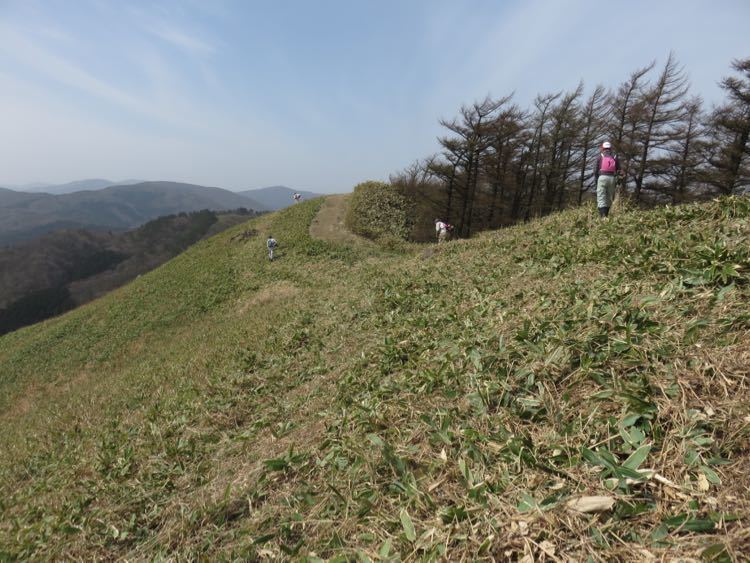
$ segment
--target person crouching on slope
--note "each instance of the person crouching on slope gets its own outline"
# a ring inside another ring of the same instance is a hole
[[[435,225],[437,240],[438,244],[439,243],[447,241],[449,228],[447,224],[439,219],[435,218]]]
[[[273,261],[274,257],[274,249],[275,249],[277,245],[277,241],[269,234],[267,241],[268,256],[270,261]]]
[[[620,170],[619,158],[613,154],[611,142],[604,142],[602,145],[602,150],[596,162],[594,173],[596,183],[597,195],[597,205],[600,217],[607,218],[613,202],[616,185],[616,177]]]

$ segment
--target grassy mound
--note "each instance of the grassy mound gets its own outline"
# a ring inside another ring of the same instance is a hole
[[[750,198],[729,198],[711,203],[624,214],[602,223],[587,209],[569,211],[526,225],[440,246],[434,253],[392,254],[368,245],[341,246],[310,239],[307,228],[321,202],[310,202],[255,220],[210,239],[121,290],[72,313],[0,338],[0,451],[7,452],[0,460],[0,558],[336,558],[340,560],[557,558],[615,560],[702,556],[709,560],[737,560],[750,546],[747,464],[750,459],[750,245]],[[261,238],[241,234],[269,230],[280,240],[280,260],[267,264]],[[601,497],[592,512],[581,512],[584,497]]]
[[[355,187],[349,202],[349,208],[345,219],[346,225],[352,232],[371,239],[406,240],[411,236],[414,205],[391,185],[382,182],[368,181],[360,184]]]

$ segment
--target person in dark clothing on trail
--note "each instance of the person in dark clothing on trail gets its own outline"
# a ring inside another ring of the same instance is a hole
[[[594,174],[597,191],[597,205],[600,217],[607,218],[614,199],[616,184],[616,178],[620,171],[620,165],[619,158],[613,154],[611,142],[603,142],[600,155],[597,160],[595,165]]]

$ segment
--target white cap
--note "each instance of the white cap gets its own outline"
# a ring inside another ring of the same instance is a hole
[[[602,148],[605,149],[610,149],[612,148],[612,144],[610,142],[606,141],[602,144]]]

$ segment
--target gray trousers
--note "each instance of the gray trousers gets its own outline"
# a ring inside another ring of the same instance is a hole
[[[604,175],[600,175],[597,182],[597,208],[610,208],[612,205],[615,193],[616,184],[616,180],[615,176]]]

